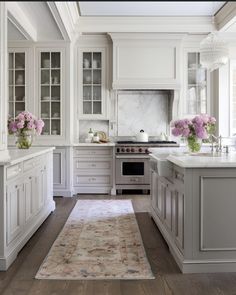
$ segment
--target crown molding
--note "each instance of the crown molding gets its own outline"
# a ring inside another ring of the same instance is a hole
[[[147,33],[145,32],[153,33],[157,32],[170,33],[208,33],[216,29],[215,28],[214,19],[211,17],[80,17],[78,21],[77,27],[78,31],[83,33],[88,32],[98,33],[111,32],[111,33],[118,32],[140,32]]]

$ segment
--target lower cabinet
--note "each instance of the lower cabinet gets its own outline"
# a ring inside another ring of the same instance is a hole
[[[184,247],[183,239],[184,229],[184,194],[178,187],[175,183],[175,179],[170,180],[166,178],[162,177],[158,175],[157,171],[153,170],[151,172],[152,177],[151,186],[151,193],[152,215],[157,224],[165,237],[175,245],[176,245],[181,252],[183,251]]]
[[[75,147],[73,153],[73,188],[75,193],[89,193],[93,194],[95,193],[108,194],[113,192],[114,181],[113,174],[113,147]]]
[[[53,200],[52,187],[52,151],[25,161],[19,162],[18,164],[7,166],[0,170],[0,182],[4,184],[1,189],[1,195],[5,197],[0,201],[3,205],[1,209],[1,215],[4,216],[3,221],[0,225],[0,234],[1,238],[0,247],[0,270],[6,270],[14,260],[20,250],[45,219],[55,208],[55,204]]]
[[[72,159],[72,147],[56,147],[56,148],[53,152],[53,192],[54,196],[57,196],[70,197],[73,195],[72,182],[72,171],[71,167]]]

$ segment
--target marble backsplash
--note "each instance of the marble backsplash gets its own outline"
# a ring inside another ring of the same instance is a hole
[[[155,137],[160,135],[163,132],[168,134],[169,120],[169,91],[149,91],[121,91],[118,93],[117,110],[117,136],[134,136],[142,129],[146,132],[151,136]]]

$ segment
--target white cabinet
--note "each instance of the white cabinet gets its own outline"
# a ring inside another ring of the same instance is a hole
[[[186,49],[184,52],[184,95],[185,99],[184,106],[184,113],[187,115],[194,115],[202,113],[209,113],[210,109],[210,91],[209,82],[210,80],[208,71],[200,65],[200,53],[196,49]]]
[[[53,152],[53,195],[56,196],[70,197],[73,195],[72,178],[72,152],[73,148],[71,147],[56,147],[56,148]]]
[[[77,112],[80,120],[104,120],[108,119],[108,103],[110,84],[110,69],[111,65],[110,56],[110,49],[111,45],[107,37],[101,36],[94,36],[81,36],[78,41],[77,47],[76,58],[77,62],[76,71],[77,99]]]
[[[172,245],[177,248],[182,253],[184,249],[184,192],[183,188],[184,184],[184,175],[175,170],[173,178],[169,179],[159,176],[155,168],[155,161],[151,160],[151,173],[152,177],[151,188],[151,213],[153,217],[167,241]]]
[[[52,187],[52,149],[49,150],[42,155],[37,156],[27,160],[21,161],[16,164],[7,166],[0,169],[0,183],[5,184],[0,188],[1,202],[2,206],[0,210],[3,217],[2,222],[0,225],[0,235],[3,237],[0,244],[0,270],[6,270],[16,257],[19,251],[51,212],[55,209],[55,204],[53,200]]]
[[[24,197],[22,179],[20,178],[16,181],[11,181],[7,186],[7,240],[7,245],[8,245],[21,233],[24,220],[24,205],[23,201]]]
[[[45,125],[43,129],[42,135],[49,135],[58,136],[62,135],[62,118],[63,114],[62,101],[64,100],[63,89],[65,83],[63,74],[64,64],[63,60],[64,56],[62,50],[42,49],[38,49],[39,65],[39,100],[40,116],[44,121]]]
[[[8,113],[10,118],[14,118],[21,112],[29,108],[28,97],[28,89],[29,85],[28,76],[28,50],[25,48],[9,48],[8,63],[8,75],[9,93],[9,97],[8,101],[9,101]]]
[[[113,147],[75,147],[73,155],[73,185],[75,193],[110,193],[113,188],[114,179],[113,178]]]
[[[103,119],[107,117],[107,94],[106,71],[106,56],[107,52],[106,48],[79,48],[78,54],[79,66],[78,64],[79,74],[79,91],[78,95],[79,101],[79,113],[80,119]]]
[[[155,34],[144,34],[112,33],[111,36],[113,40],[113,89],[178,89],[180,86],[180,48],[181,36],[166,36]]]

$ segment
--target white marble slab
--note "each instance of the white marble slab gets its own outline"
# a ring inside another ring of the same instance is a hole
[[[142,129],[150,135],[148,136],[157,136],[161,134],[161,132],[167,132],[168,124],[169,100],[168,92],[164,91],[126,91],[118,93],[117,112],[117,136],[134,136]]]
[[[0,162],[0,164],[1,166],[6,165],[12,165],[25,160],[29,159],[54,150],[56,148],[54,147],[32,147],[29,149],[28,149],[8,148],[9,154],[9,159],[6,161]]]

